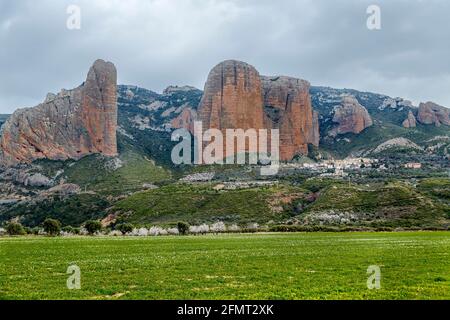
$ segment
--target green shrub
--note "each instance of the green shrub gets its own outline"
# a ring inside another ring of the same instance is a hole
[[[66,226],[62,228],[62,231],[70,234],[75,234],[74,229],[72,226]]]
[[[186,222],[178,222],[177,225],[178,230],[180,234],[185,235],[189,232],[189,229],[190,225]]]
[[[90,235],[92,235],[101,230],[102,228],[101,222],[93,220],[90,220],[85,223],[85,227],[87,231]]]
[[[39,235],[40,229],[39,227],[35,227],[31,229],[31,233],[34,235]]]
[[[54,236],[59,234],[61,230],[61,224],[58,220],[49,218],[47,218],[43,223],[43,227],[45,232],[49,235]]]
[[[131,233],[132,232],[134,228],[133,224],[129,223],[122,223],[124,224],[119,224],[115,226],[115,229],[119,231],[123,234]]]
[[[9,235],[25,235],[26,233],[25,229],[24,228],[20,223],[12,222],[6,226],[6,230]]]

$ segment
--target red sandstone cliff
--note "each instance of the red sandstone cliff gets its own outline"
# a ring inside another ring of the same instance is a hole
[[[182,128],[186,129],[193,134],[194,130],[194,121],[196,121],[198,116],[196,110],[193,109],[189,107],[186,108],[184,108],[182,112],[175,118],[171,121],[171,127],[174,129],[178,129]]]
[[[433,124],[438,127],[442,125],[442,124],[450,126],[450,109],[440,106],[432,102],[428,102],[426,103],[422,103],[419,105],[418,116],[417,120],[423,124]]]
[[[224,134],[226,129],[269,129],[276,128],[280,130],[280,160],[290,160],[297,154],[308,154],[307,143],[318,144],[318,117],[314,118],[309,92],[309,83],[303,80],[287,77],[261,77],[256,69],[246,63],[232,60],[228,60],[221,63],[212,69],[205,86],[204,94],[199,106],[198,117],[202,122],[204,130],[211,128],[221,129]],[[312,123],[315,118],[316,124]]]
[[[313,113],[309,91],[310,85],[307,81],[283,76],[276,77],[262,77],[265,112],[265,127],[280,130],[280,160],[290,160],[296,155],[301,154],[308,155],[308,143],[313,143],[314,138],[313,119]]]
[[[360,104],[356,98],[352,96],[346,96],[342,98],[341,105],[337,106],[334,113],[333,122],[337,124],[328,134],[331,136],[335,136],[340,134],[351,133],[358,134],[367,128],[373,125],[373,121],[366,108]]]
[[[116,136],[117,114],[116,89],[116,69],[112,63],[101,60],[97,60],[89,71],[86,82],[79,87],[72,90],[63,90],[57,95],[49,94],[44,103],[32,108],[19,109],[7,120],[2,129],[2,134],[0,142],[0,164],[7,165],[13,165],[19,163],[28,163],[38,159],[45,158],[54,160],[77,159],[92,153],[100,153],[110,156],[117,155]]]
[[[228,60],[219,64],[211,70],[206,83],[204,93],[199,108],[199,116],[202,121],[205,128],[229,129],[234,128],[247,129],[251,128],[258,129],[263,128],[263,116],[262,99],[261,82],[259,74],[255,68],[243,62]]]
[[[402,124],[404,128],[415,128],[416,126],[416,119],[412,111],[409,111],[407,118],[406,118]]]
[[[198,115],[203,124],[203,130],[211,128],[222,130],[225,137],[225,129],[253,129],[258,130],[264,128],[264,117],[261,80],[258,71],[253,67],[246,63],[232,60],[228,60],[219,64],[212,69],[206,82],[203,96],[199,106]],[[247,152],[256,152],[257,150],[246,148]]]

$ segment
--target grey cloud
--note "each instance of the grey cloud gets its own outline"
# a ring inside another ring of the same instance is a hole
[[[220,61],[227,59],[239,59],[251,63],[263,74],[283,74],[305,78],[313,84],[352,88],[408,98],[416,102],[430,100],[450,107],[450,53],[448,16],[450,12],[450,2],[445,0],[386,0],[382,1],[348,0],[339,1],[319,0],[280,1],[264,0],[128,0],[74,0],[68,1],[34,0],[0,1],[0,113],[8,113],[19,107],[34,105],[42,101],[46,93],[77,86],[82,82],[91,63],[98,57],[113,61],[119,70],[119,83],[134,84],[158,91],[172,84],[189,84],[202,88],[209,70]],[[373,3],[380,5],[382,12],[382,30],[370,32],[366,27],[366,7]],[[66,30],[66,9],[69,4],[78,4],[82,11],[82,29],[78,31]]]

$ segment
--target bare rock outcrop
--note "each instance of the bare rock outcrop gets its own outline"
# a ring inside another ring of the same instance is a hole
[[[245,129],[253,128],[258,129],[263,128],[262,88],[261,81],[258,71],[253,67],[246,63],[232,60],[228,60],[219,64],[211,70],[206,83],[204,93],[199,108],[199,117],[203,122],[203,126],[207,128],[226,129],[236,128]]]
[[[252,66],[243,62],[231,60],[227,60],[219,64],[212,69],[208,77],[198,111],[199,119],[202,121],[204,130],[211,128],[222,130],[224,134],[226,129],[253,129],[258,130],[264,128],[264,116],[262,96],[262,88],[260,76],[257,70]],[[256,152],[256,150],[245,149],[249,152]],[[227,158],[235,153],[230,154],[226,154]]]
[[[60,184],[53,187],[43,192],[42,191],[42,195],[54,195],[56,194],[65,196],[74,194],[78,194],[81,193],[81,189],[79,185],[67,183],[65,184]]]
[[[404,128],[415,128],[417,124],[416,119],[412,111],[409,111],[408,116],[404,121],[402,125],[403,125]]]
[[[373,153],[378,153],[386,150],[392,148],[406,148],[419,150],[423,150],[423,148],[422,148],[415,143],[408,139],[401,137],[397,138],[394,138],[384,142],[376,147],[373,151]]]
[[[308,154],[308,143],[318,144],[319,137],[318,128],[318,117],[315,124],[309,91],[310,84],[306,81],[283,76],[275,77],[260,76],[258,72],[253,66],[239,61],[229,60],[221,63],[212,69],[208,77],[203,96],[198,109],[198,119],[202,121],[204,130],[211,128],[222,130],[223,132],[227,129],[280,129],[280,160],[290,160],[297,154]],[[177,127],[186,123],[190,116],[187,112],[172,124]],[[247,145],[246,151],[253,152],[257,150],[249,150]]]
[[[190,92],[188,91],[198,90],[198,89],[192,86],[184,85],[186,86],[176,86],[170,85],[172,86],[167,87],[163,92],[164,95],[168,95],[179,92]]]
[[[308,155],[308,143],[313,143],[314,138],[313,125],[313,113],[309,91],[310,85],[307,81],[289,77],[279,76],[275,77],[261,77],[263,88],[265,119],[265,128],[280,129],[280,160],[290,160],[296,155],[301,154]]]
[[[27,187],[49,187],[53,186],[54,182],[52,179],[40,173],[36,172],[31,172],[28,170],[23,168],[19,169],[15,168],[7,168],[0,174],[0,178],[3,182],[8,181],[12,182],[16,185],[18,184]]]
[[[115,67],[112,63],[101,60],[97,60],[89,71],[87,78],[82,90],[82,121],[87,132],[87,137],[82,135],[82,143],[87,149],[87,153],[101,153],[107,156],[115,156],[117,153],[116,132],[117,124],[117,72]]]
[[[334,113],[333,122],[338,124],[333,129],[329,131],[329,135],[334,137],[340,134],[350,133],[359,134],[365,129],[373,125],[373,121],[370,115],[365,107],[361,105],[355,97],[351,96],[344,96],[340,105],[336,107]]]
[[[196,121],[198,117],[196,110],[193,109],[189,107],[185,108],[184,108],[182,112],[175,118],[171,121],[171,127],[174,129],[178,129],[182,128],[187,129],[189,132],[193,133],[194,129],[194,121]]]
[[[55,160],[78,159],[86,155],[94,153],[101,153],[108,156],[113,156],[117,154],[116,136],[117,110],[116,83],[117,79],[116,70],[112,63],[98,59],[90,69],[86,81],[80,86],[72,90],[63,90],[57,95],[50,94],[46,96],[45,102],[33,108],[19,109],[9,118],[2,128],[2,134],[0,142],[0,164],[7,166],[23,163],[29,163],[35,160],[44,158]]]
[[[444,125],[450,126],[450,109],[444,107],[436,104],[432,102],[428,102],[426,103],[422,103],[419,105],[418,116],[417,120],[423,124],[432,124],[438,127]]]

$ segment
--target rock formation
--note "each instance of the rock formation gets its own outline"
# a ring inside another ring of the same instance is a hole
[[[199,106],[198,115],[203,124],[203,129],[215,128],[223,131],[225,137],[225,129],[253,129],[258,130],[264,128],[264,121],[261,80],[258,71],[253,67],[246,63],[232,60],[228,60],[219,64],[212,69],[206,82],[203,96]],[[257,150],[245,149],[249,152],[256,152]],[[226,154],[227,157],[233,154]]]
[[[208,77],[205,87],[204,94],[200,103],[199,110],[199,116],[202,121],[205,128],[229,129],[233,128],[248,129],[250,128],[259,129],[263,128],[263,120],[262,95],[261,82],[259,74],[255,68],[243,62],[229,60],[221,63],[212,69]]]
[[[193,133],[194,129],[194,121],[196,121],[198,116],[196,110],[193,109],[189,107],[188,107],[183,109],[183,110],[176,118],[172,119],[171,123],[171,127],[174,129],[178,129],[183,128],[187,129],[189,132]]]
[[[319,118],[319,114],[317,111],[313,110],[312,128],[310,137],[308,142],[312,144],[317,147],[319,146],[320,140],[320,129]]]
[[[265,119],[265,128],[280,129],[280,160],[291,160],[296,154],[308,154],[308,143],[312,143],[314,139],[313,122],[313,113],[309,91],[310,85],[307,81],[283,76],[275,77],[261,77],[263,88]]]
[[[351,133],[358,134],[367,128],[373,125],[373,121],[366,108],[360,104],[356,98],[352,96],[343,96],[341,105],[337,106],[334,113],[333,122],[339,124],[331,130],[330,129],[329,135],[334,137],[340,134]]]
[[[386,150],[392,148],[406,148],[419,150],[423,150],[423,148],[419,146],[415,143],[408,139],[401,137],[399,138],[394,138],[384,142],[376,147],[373,151],[373,153],[378,153]]]
[[[418,116],[417,120],[423,124],[433,124],[438,127],[442,125],[442,124],[450,126],[450,109],[443,107],[432,102],[428,102],[426,103],[422,103],[419,105]]]
[[[101,60],[97,60],[89,71],[87,78],[82,91],[82,121],[87,132],[88,137],[87,141],[81,141],[88,153],[102,153],[108,156],[113,156],[117,154],[116,132],[117,122],[117,74],[114,64]],[[82,139],[87,138],[82,135]]]
[[[280,129],[280,160],[290,160],[297,154],[308,154],[308,143],[318,144],[318,118],[317,114],[315,128],[313,123],[314,117],[309,92],[309,82],[302,80],[283,76],[277,77],[261,77],[255,68],[243,62],[229,60],[221,63],[213,68],[208,77],[203,96],[198,109],[198,118],[202,121],[204,130],[211,128],[221,129],[225,134],[225,129]],[[189,115],[185,114],[181,118],[187,119]],[[178,121],[174,125],[180,125],[183,121]],[[252,152],[256,150],[246,150]]]
[[[198,90],[198,89],[192,86],[184,85],[186,86],[176,86],[170,85],[172,86],[168,86],[163,92],[164,95],[168,95],[179,92],[185,92],[194,91]]]
[[[408,116],[404,121],[402,125],[403,125],[404,128],[412,128],[416,127],[416,119],[412,111],[409,111]]]
[[[51,94],[47,95],[45,102],[33,108],[19,109],[7,120],[2,129],[2,134],[0,142],[0,164],[8,166],[20,163],[29,163],[37,159],[45,158],[54,160],[77,159],[92,153],[101,153],[111,157],[117,154],[116,137],[117,115],[116,88],[116,69],[112,63],[101,60],[97,60],[89,71],[86,82],[72,90],[63,90],[57,95]]]

